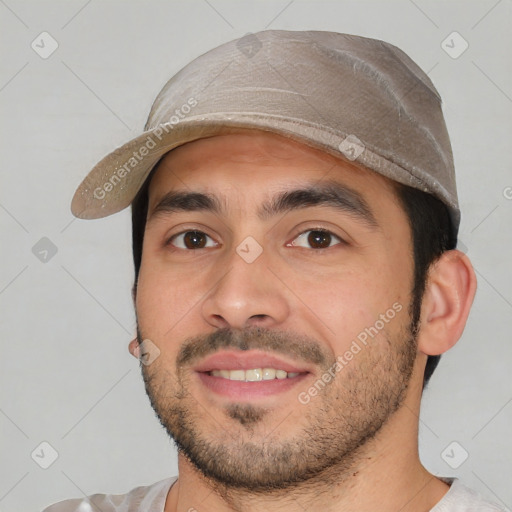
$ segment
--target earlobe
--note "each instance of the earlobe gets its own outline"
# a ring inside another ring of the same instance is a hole
[[[476,276],[469,258],[459,250],[451,250],[442,254],[430,270],[423,298],[421,311],[420,330],[418,336],[418,349],[426,355],[439,355],[450,349],[460,338],[464,329],[474,297],[476,290]]]
[[[129,344],[129,351],[131,355],[138,359],[139,359],[140,355],[140,350],[138,340],[139,339],[135,338]]]

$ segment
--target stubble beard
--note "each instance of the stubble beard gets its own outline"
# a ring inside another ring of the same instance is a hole
[[[348,365],[336,374],[336,378],[306,405],[295,402],[302,416],[301,426],[291,438],[281,438],[278,431],[286,425],[286,418],[278,425],[272,425],[272,410],[246,403],[233,403],[224,410],[226,420],[224,424],[217,423],[187,390],[188,379],[181,373],[179,363],[174,373],[159,366],[158,359],[150,366],[141,365],[146,391],[161,423],[175,442],[179,450],[208,480],[224,489],[266,493],[322,483],[330,486],[354,470],[365,447],[403,402],[408,388],[416,356],[416,328],[412,323],[392,340],[384,332],[362,349]],[[301,347],[305,344],[292,339],[289,334],[272,332],[258,329],[245,331],[220,330],[212,335],[194,339],[191,345],[209,353],[218,347],[258,348]],[[334,359],[320,349],[318,342],[309,338],[310,347],[318,347],[318,354],[323,354],[320,376],[333,367]]]

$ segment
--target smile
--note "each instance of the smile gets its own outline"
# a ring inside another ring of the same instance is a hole
[[[239,381],[252,382],[265,381],[277,379],[284,379],[297,377],[300,372],[287,372],[281,369],[267,368],[256,368],[244,370],[242,369],[226,370],[213,370],[207,373],[214,377],[218,377],[234,381]]]
[[[314,365],[296,362],[280,355],[254,350],[243,351],[237,350],[222,350],[205,358],[192,368],[197,376],[202,388],[208,393],[212,392],[216,395],[222,395],[230,400],[243,401],[250,401],[284,393],[296,387],[314,371]]]

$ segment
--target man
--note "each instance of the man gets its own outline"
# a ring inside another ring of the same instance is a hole
[[[168,82],[153,105],[144,133],[104,158],[85,179],[73,199],[72,210],[80,218],[99,218],[132,206],[135,283],[133,290],[138,329],[129,351],[139,358],[146,389],[155,412],[179,449],[179,477],[138,488],[123,496],[97,495],[50,506],[46,512],[99,510],[204,511],[439,511],[500,510],[455,480],[436,478],[418,460],[418,417],[422,392],[443,353],[453,346],[462,334],[477,284],[469,258],[455,249],[460,218],[451,150],[437,91],[425,73],[399,49],[381,41],[327,32],[267,31],[222,45],[193,61]]]

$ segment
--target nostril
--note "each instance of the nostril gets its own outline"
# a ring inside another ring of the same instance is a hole
[[[229,327],[229,323],[222,315],[218,314],[214,314],[213,313],[212,318],[217,327],[226,328],[224,327]]]
[[[246,327],[254,326],[255,327],[264,327],[270,319],[271,318],[269,315],[263,314],[256,314],[258,315],[253,315],[249,317],[246,323]]]

